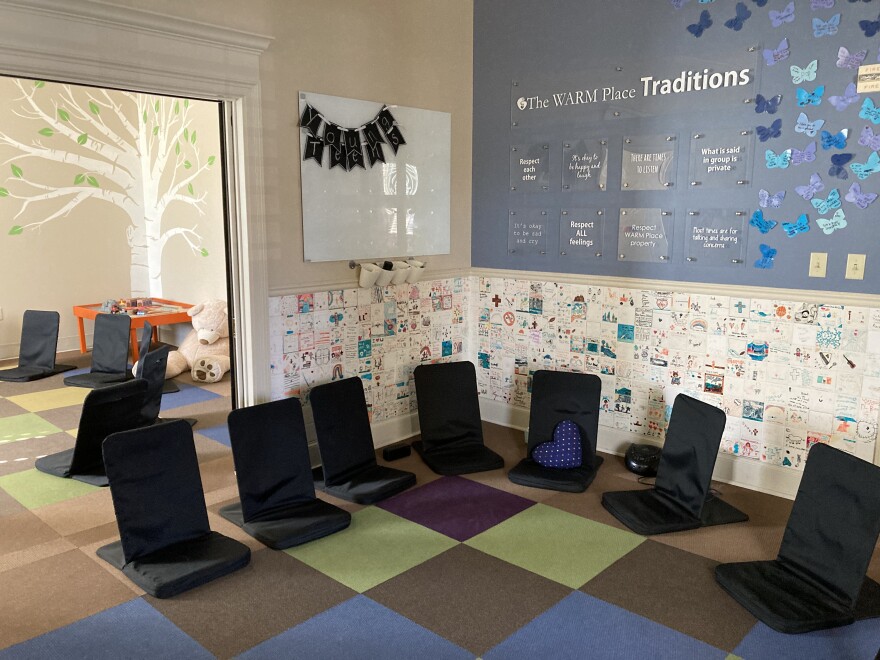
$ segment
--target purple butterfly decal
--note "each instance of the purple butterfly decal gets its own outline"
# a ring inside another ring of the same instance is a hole
[[[848,178],[848,174],[844,168],[844,167],[853,157],[853,153],[841,153],[832,155],[831,158],[832,165],[827,172],[830,176],[845,180]]]
[[[761,253],[761,257],[753,263],[756,268],[769,269],[773,268],[773,261],[777,253],[777,250],[765,244],[760,244],[759,249]]]
[[[760,113],[765,112],[769,114],[775,114],[782,99],[782,95],[777,95],[766,99],[762,94],[757,94],[755,100],[755,112]]]
[[[808,201],[812,199],[817,193],[823,191],[825,187],[824,183],[818,173],[811,174],[810,184],[795,187],[795,191],[804,199]]]
[[[787,38],[783,38],[776,50],[768,49],[763,49],[763,56],[767,66],[772,66],[778,62],[787,59],[790,54],[789,44]]]
[[[793,0],[780,12],[772,10],[769,11],[769,16],[771,23],[774,28],[778,28],[784,24],[793,22],[795,18],[794,12],[795,10],[795,4]]]
[[[839,68],[844,68],[857,69],[862,63],[866,57],[867,53],[867,50],[863,50],[852,53],[845,47],[841,46],[838,51],[838,59],[835,65]]]
[[[787,193],[784,191],[778,191],[775,195],[771,195],[767,190],[760,189],[758,194],[759,196],[759,205],[763,208],[779,208]]]
[[[854,204],[860,208],[865,209],[877,199],[878,195],[874,193],[862,193],[859,183],[853,182],[850,187],[849,191],[846,195],[844,199]]]
[[[756,132],[761,142],[765,142],[772,138],[776,138],[781,136],[782,118],[777,118],[769,127],[761,126],[756,126]]]
[[[700,15],[698,23],[688,25],[686,29],[697,38],[701,37],[705,29],[709,28],[713,24],[708,10],[703,10]]]
[[[835,0],[811,0],[811,9],[814,11],[818,9],[829,9],[834,8]]]
[[[689,0],[670,0],[671,3],[674,8],[678,10],[682,8],[686,2],[689,2]]]
[[[859,21],[859,26],[862,30],[866,37],[872,37],[876,35],[880,30],[880,16],[878,16],[878,19],[874,21],[862,20]]]
[[[875,134],[869,126],[865,126],[860,135],[858,142],[860,145],[865,146],[874,151],[880,150],[880,134]]]
[[[844,92],[843,96],[830,96],[828,100],[838,111],[842,111],[850,105],[857,101],[860,97],[856,90],[856,84],[851,82],[847,86]]]
[[[823,150],[829,150],[833,148],[840,149],[845,148],[848,135],[848,129],[844,128],[835,135],[833,135],[829,132],[824,130],[821,131],[821,145]]]
[[[792,149],[792,155],[791,159],[793,165],[799,165],[803,163],[812,162],[816,159],[817,146],[815,140],[807,145],[803,151],[793,148]]]
[[[735,17],[725,21],[724,26],[735,31],[739,31],[743,27],[745,20],[751,16],[751,12],[743,2],[738,2],[735,8],[736,10]]]

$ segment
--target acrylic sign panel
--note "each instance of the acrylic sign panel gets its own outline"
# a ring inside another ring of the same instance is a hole
[[[339,165],[331,168],[327,153],[320,163],[315,159],[302,160],[301,166],[304,256],[305,261],[324,261],[446,254],[450,251],[450,184],[451,122],[449,113],[398,106],[388,106],[405,140],[396,154],[387,143],[382,145],[385,162],[352,166],[349,170]],[[299,96],[300,116],[308,103],[327,121],[347,129],[362,129],[382,111],[383,103],[301,92]],[[300,131],[300,159],[305,154],[307,131],[303,127]]]

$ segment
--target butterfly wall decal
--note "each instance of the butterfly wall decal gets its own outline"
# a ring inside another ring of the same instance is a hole
[[[872,37],[876,35],[880,30],[880,17],[879,15],[876,21],[860,20],[858,24],[864,33],[866,37]]]
[[[670,0],[670,1],[672,5],[675,9],[680,9],[690,0]]]
[[[773,220],[764,218],[763,213],[759,208],[753,214],[749,222],[750,225],[756,227],[761,234],[765,234],[772,230],[778,223]]]
[[[784,222],[781,224],[783,230],[788,237],[793,237],[800,233],[804,233],[809,231],[809,221],[806,214],[801,214],[796,221],[792,223]]]
[[[768,98],[766,98],[760,93],[756,95],[755,102],[755,112],[758,113],[766,112],[768,114],[775,114],[782,99],[782,95],[778,95]]]
[[[845,197],[845,200],[854,204],[860,208],[865,209],[877,199],[878,195],[874,193],[863,193],[859,183],[853,182]]]
[[[880,108],[876,107],[873,101],[870,97],[866,97],[864,100],[858,115],[860,118],[870,120],[874,125],[880,123]]]
[[[827,22],[815,17],[812,20],[812,25],[814,37],[819,38],[825,36],[832,36],[837,34],[840,22],[841,13],[837,13],[831,17]]]
[[[759,7],[763,7],[767,4],[768,0],[751,0]]]
[[[782,118],[777,118],[769,127],[761,126],[756,126],[756,133],[761,142],[765,142],[772,138],[776,138],[781,136]]]
[[[789,44],[787,38],[783,38],[776,49],[763,49],[763,56],[767,66],[773,66],[778,62],[787,59],[790,54]]]
[[[798,84],[815,80],[818,66],[818,60],[814,59],[805,67],[801,68],[796,65],[789,66],[793,84]]]
[[[835,0],[811,0],[811,9],[814,11],[818,9],[829,9],[834,7]]]
[[[751,12],[743,2],[738,2],[735,7],[736,15],[724,23],[724,26],[735,31],[739,31],[743,26],[745,21],[751,16]]]
[[[815,161],[817,146],[815,140],[806,146],[804,150],[800,150],[796,148],[791,148],[792,154],[792,164],[796,166],[805,163]]]
[[[794,128],[795,132],[802,133],[810,137],[815,137],[817,133],[825,123],[825,119],[819,119],[811,122],[805,113],[801,112],[798,116],[797,121]]]
[[[845,181],[848,177],[848,174],[844,168],[844,167],[853,157],[853,153],[842,153],[831,155],[832,164],[828,171],[829,175]]]
[[[880,133],[875,133],[869,126],[865,126],[862,131],[858,140],[859,144],[867,147],[872,150],[876,151],[880,150]]]
[[[841,206],[841,201],[839,189],[835,188],[829,192],[828,198],[824,199],[814,197],[811,201],[812,206],[821,214],[824,214]]]
[[[787,169],[791,161],[791,149],[788,149],[781,152],[778,155],[769,149],[765,151],[766,167],[769,169],[777,168],[782,169]]]
[[[823,191],[825,186],[818,172],[811,175],[809,184],[795,187],[795,192],[807,201],[811,200],[817,193]]]
[[[773,195],[771,195],[768,190],[760,189],[758,194],[759,198],[759,206],[766,208],[777,208],[781,206],[781,204],[785,197],[787,191],[780,191]]]
[[[753,263],[756,268],[769,269],[773,268],[774,259],[777,254],[777,250],[765,244],[760,244],[759,249],[761,253],[761,257]]]
[[[838,51],[838,59],[835,65],[839,68],[844,68],[857,69],[863,62],[867,54],[867,50],[862,50],[852,53],[845,47],[841,46]]]
[[[784,24],[793,22],[795,18],[795,4],[793,0],[781,11],[769,10],[769,17],[771,24],[774,28],[778,28]]]
[[[846,142],[848,135],[848,129],[844,128],[833,136],[829,131],[821,130],[821,145],[823,150],[829,150],[833,148],[842,149],[846,147]]]
[[[828,235],[832,234],[835,230],[845,228],[847,225],[845,214],[842,209],[838,209],[833,216],[826,218],[820,217],[816,219],[816,223],[822,230],[824,234]]]
[[[842,96],[830,96],[828,99],[829,102],[836,110],[841,111],[845,109],[850,105],[858,100],[860,96],[857,92],[855,83],[850,82],[847,86]]]
[[[850,168],[860,180],[867,179],[869,175],[880,171],[880,155],[877,151],[873,151],[864,164],[856,163],[851,163]]]
[[[704,31],[710,27],[713,23],[708,10],[703,10],[700,15],[698,22],[693,24],[689,24],[686,29],[697,38],[701,37]]]
[[[797,105],[800,107],[804,107],[808,105],[813,105],[817,106],[821,104],[823,94],[825,89],[824,85],[818,87],[812,92],[808,92],[802,88],[798,87],[796,91],[797,101]]]

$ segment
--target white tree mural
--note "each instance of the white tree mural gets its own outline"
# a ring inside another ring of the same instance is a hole
[[[190,227],[177,226],[163,229],[163,221],[176,204],[186,204],[204,216],[207,194],[196,189],[199,177],[215,163],[215,156],[202,157],[188,100],[134,93],[45,83],[41,81],[13,80],[20,93],[14,113],[34,123],[33,137],[29,140],[0,132],[0,144],[13,148],[16,153],[2,163],[11,170],[0,192],[0,205],[19,204],[12,214],[2,214],[14,222],[6,234],[11,237],[41,230],[69,217],[70,212],[91,199],[121,208],[129,222],[126,231],[131,257],[130,275],[132,296],[162,297],[162,252],[170,240],[185,240],[194,256],[208,256],[196,223]],[[27,222],[21,219],[30,215],[39,205],[43,210],[38,219]],[[60,164],[51,170],[37,166],[39,161]]]

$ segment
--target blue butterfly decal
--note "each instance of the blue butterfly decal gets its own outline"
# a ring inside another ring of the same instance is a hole
[[[858,142],[861,146],[866,146],[870,149],[875,151],[880,150],[880,133],[875,133],[869,126],[865,126],[860,135]]]
[[[867,50],[858,51],[851,54],[846,47],[841,46],[838,51],[838,59],[835,65],[839,68],[844,68],[857,69],[863,62],[867,54]]]
[[[753,0],[754,3],[759,7],[763,7],[767,4],[768,0]]]
[[[870,120],[874,125],[880,123],[880,108],[876,107],[873,101],[870,97],[865,97],[858,116],[863,119]]]
[[[822,98],[825,89],[824,85],[818,87],[811,93],[799,87],[796,91],[797,99],[797,105],[800,107],[804,107],[808,105],[813,105],[817,106],[821,104]]]
[[[835,188],[829,192],[828,198],[824,199],[814,197],[811,201],[812,206],[817,209],[820,214],[824,214],[833,209],[840,208],[841,204],[839,189]]]
[[[878,195],[874,193],[862,193],[859,183],[853,182],[851,185],[849,190],[845,197],[846,200],[854,204],[860,208],[865,209],[877,199]]]
[[[835,135],[825,130],[821,131],[821,145],[824,150],[829,150],[833,148],[842,149],[846,147],[848,134],[848,129],[844,128]]]
[[[767,66],[773,66],[778,62],[786,59],[790,56],[789,44],[787,38],[783,38],[777,49],[763,49],[763,56]]]
[[[761,126],[756,126],[756,132],[761,142],[765,142],[772,138],[776,138],[781,136],[782,118],[777,118],[769,127]]]
[[[769,219],[765,219],[762,211],[759,209],[754,212],[752,217],[749,222],[750,225],[756,227],[761,234],[766,234],[778,224],[776,221]]]
[[[804,199],[808,201],[812,199],[817,193],[822,191],[825,187],[824,183],[818,173],[815,173],[811,175],[809,184],[802,186],[796,186],[794,191]]]
[[[701,37],[705,29],[709,28],[713,24],[708,10],[703,10],[700,15],[698,23],[688,25],[686,29],[697,38]]]
[[[792,164],[796,166],[807,162],[811,162],[815,160],[817,146],[815,140],[814,142],[809,143],[803,151],[793,148],[792,149]]]
[[[826,218],[817,218],[816,223],[826,235],[832,234],[835,230],[845,228],[847,225],[845,213],[842,209],[838,209],[832,217]]]
[[[818,9],[829,9],[834,7],[835,0],[811,0],[811,9],[814,11]]]
[[[832,165],[827,172],[830,176],[845,180],[848,178],[848,174],[844,168],[844,167],[853,157],[853,153],[841,153],[832,155],[831,158]]]
[[[794,223],[783,222],[781,226],[788,237],[793,237],[800,233],[804,233],[809,231],[809,221],[806,214],[801,214]]]
[[[850,168],[857,176],[860,180],[864,180],[871,174],[880,171],[880,155],[877,151],[873,151],[865,164],[855,163],[851,164]]]
[[[794,13],[795,9],[795,4],[792,0],[781,12],[772,10],[769,11],[769,16],[771,23],[774,28],[778,28],[785,23],[790,23],[794,21],[795,17]]]
[[[782,169],[786,169],[789,165],[791,161],[791,149],[784,150],[778,155],[771,150],[767,149],[765,153],[766,163],[766,167],[769,169],[777,168]]]
[[[670,0],[670,1],[672,5],[675,9],[681,9],[688,0]]]
[[[777,253],[777,250],[765,244],[760,244],[759,249],[761,253],[761,258],[760,258],[754,262],[754,267],[764,269],[771,269],[773,266],[773,261]]]
[[[777,95],[766,99],[762,94],[757,94],[755,100],[755,112],[760,113],[765,112],[769,114],[775,114],[782,99],[782,95]]]
[[[843,96],[830,96],[828,100],[839,112],[845,109],[860,98],[859,94],[857,92],[855,83],[850,82],[847,86],[844,92]]]
[[[760,188],[758,195],[759,195],[759,206],[765,208],[769,207],[774,208],[780,207],[783,200],[784,200],[786,193],[785,191],[779,191],[774,195],[770,195],[769,191]]]
[[[832,36],[837,34],[840,22],[841,13],[837,13],[830,18],[827,22],[815,17],[812,20],[812,24],[814,37]]]
[[[800,112],[794,130],[797,132],[802,133],[810,137],[815,137],[819,129],[821,129],[826,120],[822,119],[816,120],[811,122],[805,113]]]
[[[878,16],[878,20],[873,21],[863,20],[859,20],[859,26],[862,30],[866,37],[872,37],[876,35],[880,30],[880,16]]]
[[[751,16],[751,12],[743,2],[738,2],[736,6],[736,16],[724,22],[724,26],[735,31],[739,31],[743,27],[745,20]]]
[[[804,68],[801,68],[795,65],[789,66],[793,84],[800,84],[806,81],[811,81],[815,80],[818,66],[818,60],[814,59]]]

